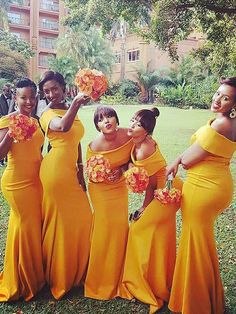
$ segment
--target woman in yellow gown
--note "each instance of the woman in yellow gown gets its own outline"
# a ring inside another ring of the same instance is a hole
[[[168,167],[168,173],[172,172],[176,173],[180,163],[187,170],[187,178],[183,186],[183,193],[181,206],[183,223],[181,236],[174,275],[169,307],[172,311],[187,314],[223,314],[224,310],[224,294],[220,276],[218,260],[214,237],[214,223],[217,217],[231,202],[233,193],[233,184],[229,166],[233,154],[236,149],[236,77],[222,80],[219,88],[213,97],[213,101],[211,107],[211,111],[216,113],[216,118],[210,121],[204,126],[199,129],[192,137],[192,145]]]
[[[94,115],[94,122],[97,130],[101,132],[98,138],[94,140],[89,144],[87,152],[87,159],[94,155],[101,154],[108,159],[111,165],[112,173],[108,181],[97,183],[89,182],[88,188],[94,212],[93,217],[93,225],[91,239],[91,248],[87,274],[85,282],[85,296],[92,298],[103,300],[114,298],[118,295],[118,288],[121,278],[126,246],[128,230],[128,194],[121,168],[127,165],[130,158],[130,154],[132,142],[127,134],[127,129],[118,128],[119,121],[116,113],[114,109],[106,106],[99,106]]]
[[[80,141],[84,133],[83,125],[77,116],[77,112],[82,103],[88,102],[88,98],[80,95],[76,96],[69,108],[64,101],[65,83],[63,76],[59,72],[47,71],[42,77],[39,84],[39,89],[43,92],[50,103],[40,118],[41,125],[52,147],[48,154],[43,159],[40,171],[40,176],[43,187],[43,227],[42,231],[43,243],[43,258],[45,269],[46,279],[50,286],[52,294],[56,299],[60,298],[74,286],[78,286],[85,275],[88,260],[90,244],[90,234],[92,215],[86,192],[83,174],[81,150]]]
[[[42,157],[41,154],[41,149],[43,142],[43,136],[39,125],[31,140],[15,143],[9,135],[9,119],[10,115],[24,114],[29,117],[35,105],[35,99],[37,87],[31,80],[25,78],[18,81],[16,85],[16,102],[18,109],[13,113],[0,119],[0,158],[4,157],[8,154],[8,160],[7,167],[4,172],[1,179],[1,186],[2,192],[10,207],[10,215],[7,236],[4,264],[4,270],[0,276],[0,301],[13,301],[22,297],[27,301],[31,299],[42,287],[45,281],[43,271],[41,241],[41,227],[42,223],[41,214],[41,202],[42,190],[39,178],[39,170]]]
[[[120,290],[120,296],[126,298],[131,299],[134,297],[141,301],[150,305],[150,313],[153,313],[162,307],[164,302],[168,302],[169,298],[176,255],[176,212],[181,204],[162,204],[154,198],[154,190],[158,188],[164,188],[166,181],[165,173],[166,171],[166,162],[162,155],[156,142],[152,139],[151,135],[154,129],[159,112],[156,107],[151,110],[144,109],[137,112],[131,120],[130,127],[127,133],[132,136],[133,142],[133,146],[131,154],[131,160],[134,166],[139,167],[144,167],[148,173],[149,177],[149,184],[146,190],[144,201],[142,206],[135,214],[134,218],[136,221],[131,224],[129,232],[122,284]],[[173,185],[181,190],[182,184],[180,179],[176,178]]]

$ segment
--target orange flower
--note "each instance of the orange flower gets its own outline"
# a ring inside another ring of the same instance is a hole
[[[75,78],[75,84],[79,87],[80,91],[92,98],[90,99],[96,100],[103,94],[104,94],[108,86],[108,83],[106,78],[102,72],[94,69],[93,70],[86,68],[78,71]]]
[[[10,119],[9,124],[9,136],[13,138],[15,143],[31,139],[33,135],[37,128],[37,125],[35,120],[22,114],[17,114],[19,115],[11,115],[9,119]]]
[[[158,189],[154,191],[154,198],[158,200],[163,204],[168,204],[179,203],[181,199],[181,191],[177,189],[172,187],[173,176],[170,176],[170,179],[167,179],[166,186],[162,189]]]
[[[126,184],[129,190],[134,193],[143,193],[146,189],[148,185],[149,181],[149,179],[147,171],[142,167],[132,167],[124,173],[124,175],[126,179]]]
[[[86,163],[86,173],[90,181],[95,182],[102,182],[107,179],[107,177],[111,171],[110,166],[108,159],[104,158],[103,155],[97,154],[99,155],[95,155],[89,158]]]

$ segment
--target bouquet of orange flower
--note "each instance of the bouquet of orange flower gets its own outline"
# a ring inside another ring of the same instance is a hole
[[[103,94],[104,94],[107,89],[108,85],[108,82],[106,78],[102,72],[94,69],[93,70],[86,68],[84,69],[80,69],[77,73],[75,79],[75,83],[79,88],[80,91],[92,98],[90,99],[96,100]]]
[[[95,182],[102,182],[107,179],[107,178],[111,171],[109,160],[103,157],[105,156],[101,155],[94,155],[87,160],[86,165],[86,173],[90,181]]]
[[[168,204],[179,203],[181,198],[181,191],[177,189],[172,187],[173,178],[172,174],[168,176],[166,184],[164,188],[162,189],[158,189],[154,191],[154,198],[158,200],[163,204]]]
[[[34,133],[37,129],[37,125],[36,120],[32,118],[22,114],[18,114],[16,115],[11,115],[9,118],[10,122],[9,123],[9,136],[12,137],[15,143],[24,141],[29,140],[31,139]]]
[[[148,185],[149,181],[149,179],[147,171],[142,167],[132,167],[124,173],[124,175],[126,179],[126,184],[129,190],[134,193],[143,193],[146,189]]]

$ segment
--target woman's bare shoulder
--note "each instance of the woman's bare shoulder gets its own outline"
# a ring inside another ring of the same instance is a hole
[[[100,135],[91,142],[90,142],[89,146],[91,150],[96,151],[102,151],[104,148],[104,141],[102,140],[102,136],[100,133]]]
[[[139,151],[137,155],[137,160],[142,160],[147,158],[151,156],[156,150],[156,145],[157,145],[155,141],[151,139],[147,138],[141,145]]]
[[[211,124],[211,126],[215,131],[229,139],[234,141],[236,137],[236,121],[233,120],[235,119],[230,119],[226,117],[222,117],[222,118],[215,119]]]

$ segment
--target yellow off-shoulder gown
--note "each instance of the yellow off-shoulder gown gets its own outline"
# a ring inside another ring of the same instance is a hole
[[[45,269],[46,279],[50,286],[52,294],[56,299],[60,298],[74,286],[78,286],[85,275],[88,260],[90,244],[90,234],[92,219],[92,214],[87,196],[80,186],[77,178],[76,163],[78,156],[78,145],[84,133],[84,129],[80,120],[76,118],[71,128],[68,132],[58,132],[50,130],[48,126],[51,120],[55,117],[62,117],[66,111],[57,109],[50,109],[44,112],[40,119],[40,122],[48,137],[52,148],[42,161],[40,172],[40,176],[43,187],[43,204],[42,208],[43,218],[43,227],[42,231],[43,247],[43,258]]]
[[[41,213],[42,188],[39,178],[39,170],[42,157],[41,154],[41,147],[43,143],[43,135],[39,126],[31,140],[18,143],[12,143],[11,149],[8,153],[8,161],[7,166],[1,178],[1,186],[2,192],[10,207],[10,213],[7,236],[4,264],[4,270],[0,276],[0,301],[14,301],[22,297],[27,301],[29,300],[41,289],[45,282],[43,270],[41,240],[41,228],[42,224]],[[9,124],[9,117],[6,116],[0,119],[0,129],[8,128]]]
[[[128,231],[128,193],[123,175],[117,183],[97,183],[89,182],[88,188],[94,210],[93,219],[93,225],[91,239],[91,246],[89,262],[87,274],[85,282],[85,296],[88,297],[103,300],[107,300],[117,296],[119,283],[120,283],[125,254]],[[129,161],[132,142],[131,140],[118,148],[113,150],[101,152],[94,152],[88,146],[87,155],[87,159],[96,154],[101,154],[109,160],[112,169],[122,166]]]
[[[126,298],[131,299],[134,297],[141,301],[150,305],[150,313],[153,313],[162,307],[164,302],[168,302],[169,298],[176,257],[176,212],[181,204],[168,204],[164,205],[154,199],[145,209],[139,220],[134,222],[130,226],[126,254],[122,284],[120,288],[120,296]],[[137,161],[134,157],[132,149],[131,158],[134,166],[143,167],[147,170],[149,176],[157,174],[157,188],[164,188],[166,181],[165,171],[166,163],[159,149],[158,145],[156,145],[156,151],[146,159]],[[182,181],[176,177],[173,186],[180,189],[182,188]]]
[[[183,223],[181,236],[174,275],[169,307],[173,312],[181,312],[184,314],[223,314],[224,310],[224,294],[220,276],[218,259],[214,237],[214,223],[217,217],[231,202],[233,193],[233,183],[229,167],[230,161],[236,148],[236,142],[233,142],[216,132],[211,126],[211,120],[209,123],[198,130],[194,135],[192,139],[192,143],[196,141],[202,148],[212,154],[192,167],[187,172],[187,178],[183,186],[183,194],[181,207]]]

